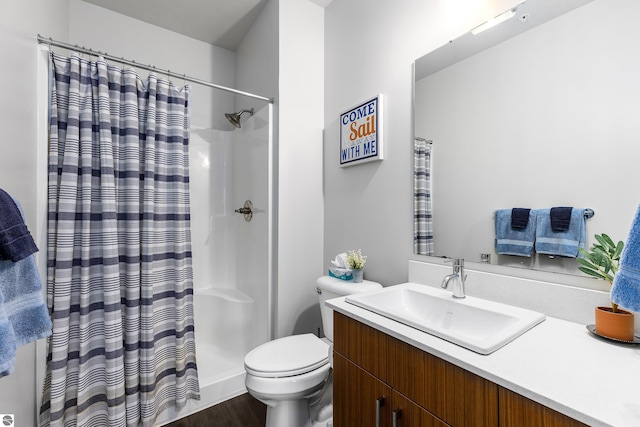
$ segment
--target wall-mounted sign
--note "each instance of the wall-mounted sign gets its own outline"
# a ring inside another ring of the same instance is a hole
[[[382,95],[378,95],[341,114],[340,117],[340,166],[342,167],[377,160],[383,160],[382,145]]]

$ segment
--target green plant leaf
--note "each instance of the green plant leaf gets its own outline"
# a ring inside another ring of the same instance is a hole
[[[595,266],[590,260],[586,258],[586,255],[585,258],[576,258],[576,261],[586,267],[594,268]]]
[[[592,253],[593,257],[593,261],[596,265],[601,266],[606,266],[608,262],[608,258],[607,254],[603,251],[599,249],[597,249]]]
[[[624,246],[622,240],[616,244],[613,241],[607,234],[603,233],[601,235],[595,234],[594,237],[596,241],[588,251],[579,249],[579,251],[583,258],[577,258],[579,265],[579,270],[588,275],[603,279],[612,284],[614,276],[618,269],[620,257]]]
[[[609,248],[615,249],[616,245],[613,241],[607,234],[603,233],[602,236],[603,239],[606,243]]]
[[[624,243],[621,241],[619,241],[617,245],[614,253],[612,257],[615,260],[619,260],[623,249],[624,247]]]
[[[601,246],[603,250],[607,250],[606,249],[609,245],[607,239],[604,238],[603,235],[596,235],[598,234],[594,235],[594,236],[596,240]],[[594,245],[595,247],[595,244]]]
[[[585,267],[579,267],[579,270],[586,274],[602,279],[604,279],[606,280],[604,276],[599,272]]]

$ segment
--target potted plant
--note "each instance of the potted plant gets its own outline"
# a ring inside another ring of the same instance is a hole
[[[363,279],[363,269],[366,262],[367,257],[362,254],[360,249],[356,250],[358,251],[352,250],[348,251],[347,255],[346,260],[347,267],[352,270],[353,278],[354,283],[361,283]]]
[[[580,265],[579,270],[586,274],[605,280],[611,285],[618,270],[624,244],[621,240],[617,244],[606,234],[594,235],[596,241],[588,251],[583,248],[578,249],[583,258],[576,258]],[[595,328],[598,335],[625,341],[634,341],[634,317],[633,313],[620,309],[617,304],[611,301],[611,307],[595,307]]]

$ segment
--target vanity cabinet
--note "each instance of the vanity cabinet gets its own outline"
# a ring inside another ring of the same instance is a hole
[[[585,426],[580,423],[497,385],[481,377],[350,318],[336,311],[334,315],[334,427],[386,426],[391,427],[458,427],[511,426],[516,427],[537,426]]]

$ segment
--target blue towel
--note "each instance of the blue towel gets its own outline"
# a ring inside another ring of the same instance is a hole
[[[495,245],[497,254],[506,255],[514,255],[518,256],[531,257],[533,253],[537,211],[533,210],[529,211],[529,220],[525,228],[521,229],[516,229],[512,228],[511,219],[512,209],[502,209],[495,212],[495,230],[496,236]]]
[[[12,373],[15,360],[15,352],[18,347],[39,339],[50,336],[52,331],[52,325],[48,310],[43,298],[41,280],[36,266],[35,256],[32,254],[16,262],[9,260],[0,260],[0,377]],[[22,210],[19,203],[13,200],[21,217],[21,222],[23,217]]]
[[[8,317],[4,309],[3,304],[4,300],[0,292],[0,377],[6,376],[13,372],[13,369],[15,364],[16,342],[14,330]]]
[[[538,210],[536,229],[535,245],[535,249],[537,253],[557,256],[572,257],[574,258],[578,256],[578,247],[585,247],[586,235],[586,220],[584,216],[584,209],[573,208],[571,212],[571,217],[568,230],[563,232],[555,232],[552,230],[550,216],[550,209]]]
[[[27,258],[16,263],[9,261],[0,261],[0,291],[4,300],[2,306],[13,328],[15,336],[15,343],[17,347],[21,346],[41,338],[48,337],[51,333],[52,326],[48,311],[42,295],[42,287],[34,256],[32,255]]]
[[[630,231],[622,253],[619,269],[614,278],[613,285],[611,291],[611,300],[615,303],[623,307],[640,313],[640,206],[639,206],[632,223]]]
[[[18,203],[6,192],[0,189],[0,260],[10,260],[14,262],[21,260],[38,251],[37,247],[27,227],[24,222]]]

